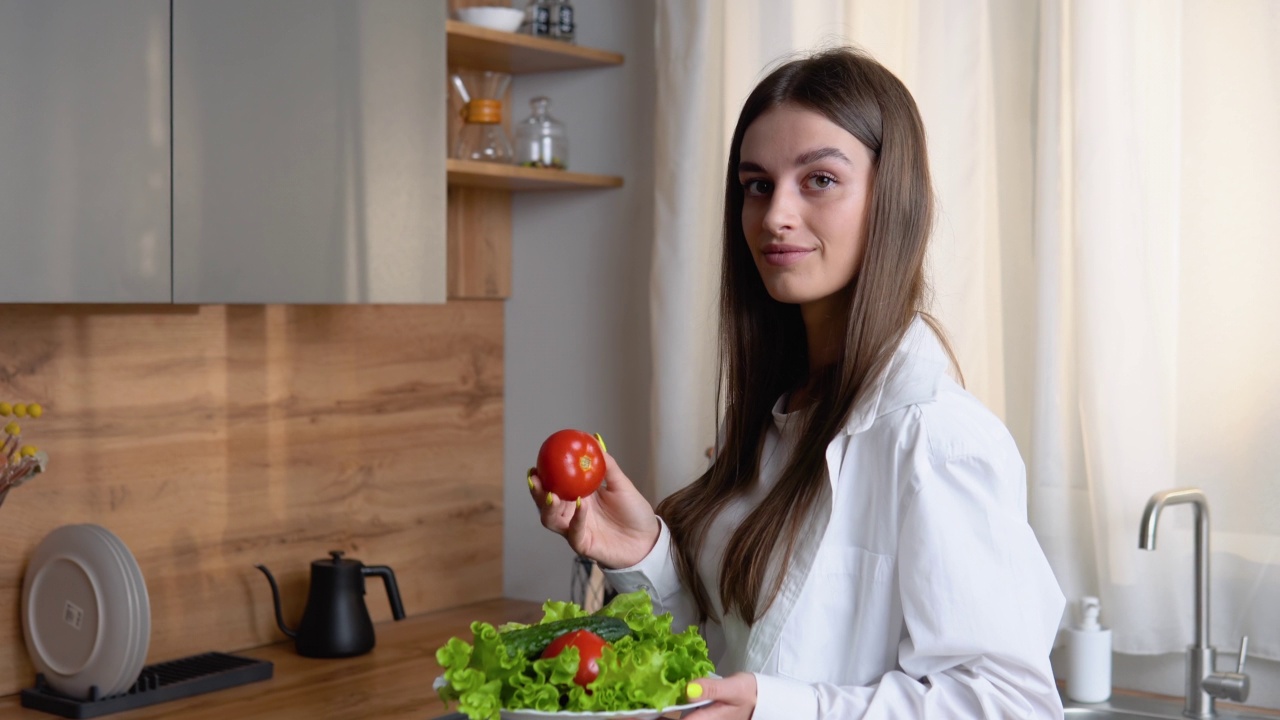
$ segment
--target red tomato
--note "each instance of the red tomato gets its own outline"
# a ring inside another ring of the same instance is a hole
[[[550,643],[540,657],[545,658],[556,657],[568,647],[577,647],[580,657],[578,670],[573,681],[580,686],[585,687],[599,676],[599,668],[598,661],[602,654],[602,650],[608,643],[598,635],[587,630],[576,630],[560,636]]]
[[[596,439],[591,435],[577,430],[565,429],[552,434],[542,445],[538,454],[536,469],[543,488],[564,500],[571,501],[590,495],[597,490],[605,476],[605,463],[603,451]]]

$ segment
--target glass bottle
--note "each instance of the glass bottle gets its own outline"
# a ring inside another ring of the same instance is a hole
[[[521,122],[516,126],[516,163],[521,166],[543,168],[568,169],[568,141],[564,125],[549,114],[548,110],[550,102],[548,98],[540,96],[530,100],[532,115]]]
[[[556,0],[553,4],[551,19],[551,36],[558,40],[574,44],[576,28],[573,4],[568,0]]]
[[[463,123],[452,153],[453,158],[511,164],[513,156],[512,145],[502,124],[503,108],[503,99],[510,81],[510,74],[486,71],[467,79],[457,73],[451,74],[451,81],[463,103],[462,113]]]

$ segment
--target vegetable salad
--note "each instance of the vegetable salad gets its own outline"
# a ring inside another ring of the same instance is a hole
[[[638,591],[618,596],[594,614],[624,620],[633,632],[605,647],[599,662],[599,677],[584,688],[573,683],[579,662],[579,651],[571,646],[555,657],[544,659],[531,658],[504,645],[504,632],[531,627],[513,622],[497,628],[484,622],[471,623],[472,643],[454,637],[436,653],[437,660],[444,669],[444,683],[437,691],[445,703],[459,702],[459,711],[472,720],[499,720],[503,709],[529,709],[547,712],[601,712],[666,708],[689,701],[684,691],[688,682],[715,672],[705,642],[695,625],[673,634],[670,613],[655,616],[647,592]],[[539,625],[590,614],[572,602],[550,601],[543,604],[544,616]]]

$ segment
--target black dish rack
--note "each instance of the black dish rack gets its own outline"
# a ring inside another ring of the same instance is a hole
[[[42,673],[37,676],[36,687],[21,690],[21,706],[68,718],[91,718],[229,688],[272,678],[274,666],[271,662],[216,652],[210,652],[143,667],[137,682],[126,692],[107,697],[99,697],[96,686],[91,689],[90,699],[78,699],[67,697],[50,688]]]

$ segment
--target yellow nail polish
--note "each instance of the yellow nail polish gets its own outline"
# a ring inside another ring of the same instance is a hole
[[[549,507],[554,503],[553,497],[553,493],[548,492],[546,498],[546,503]]]
[[[603,452],[607,452],[607,448],[604,440],[599,433],[595,433],[594,436]]]
[[[686,692],[687,698],[694,699],[701,697],[703,693],[703,688],[698,684],[693,682],[687,683]]]
[[[530,490],[534,490],[535,485],[531,476],[527,479],[528,485]]]
[[[577,508],[581,508],[582,504],[582,500],[580,496],[576,501],[576,506]]]

